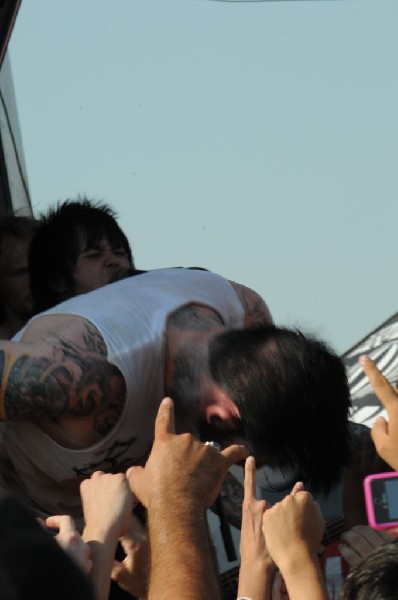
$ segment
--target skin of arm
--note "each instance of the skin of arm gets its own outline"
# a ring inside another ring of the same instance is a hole
[[[244,327],[248,328],[257,326],[272,325],[273,321],[269,308],[261,296],[256,292],[250,288],[232,281],[230,282],[239,298],[245,311],[245,316]]]
[[[398,390],[394,388],[382,374],[379,370],[374,362],[368,356],[364,355],[359,358],[359,362],[368,378],[371,385],[377,397],[386,410],[388,415],[388,421],[380,415],[376,420],[371,431],[372,438],[375,444],[378,453],[388,464],[393,470],[398,470]]]
[[[114,561],[111,577],[123,589],[138,599],[144,600],[147,596],[148,569],[149,567],[149,544],[147,532],[137,517],[132,514],[128,530],[119,540],[126,555],[123,561]]]
[[[188,600],[219,600],[220,594],[214,550],[211,544],[205,512],[215,501],[226,473],[231,465],[246,458],[247,450],[243,446],[233,445],[220,452],[200,442],[190,434],[175,435],[174,408],[171,398],[167,398],[161,403],[155,425],[155,437],[153,447],[145,468],[133,467],[128,470],[127,475],[133,491],[147,509],[151,555],[151,563],[148,594],[148,600],[171,600],[177,598]]]
[[[120,473],[112,474],[96,471],[92,476],[81,483],[80,489],[85,523],[82,538],[90,547],[93,566],[90,575],[97,600],[107,600],[109,593],[111,574],[118,539],[125,534],[128,529],[133,507],[133,497],[125,475]]]
[[[265,512],[263,518],[263,531],[269,553],[277,566],[285,582],[290,598],[297,600],[328,600],[328,596],[317,556],[317,550],[321,541],[325,525],[319,506],[308,492],[300,491],[294,492]]]
[[[74,448],[81,448],[94,443],[108,433],[121,414],[125,397],[125,383],[120,371],[106,360],[106,348],[97,330],[85,319],[68,316],[48,316],[37,318],[27,329],[21,342],[0,342],[0,420],[32,420],[59,444]]]
[[[251,456],[246,459],[245,467],[244,496],[242,508],[242,522],[240,544],[241,565],[239,573],[238,596],[251,598],[251,600],[269,600],[271,592],[272,580],[277,569],[268,552],[262,530],[262,521],[266,506],[266,500],[257,500],[255,494],[256,483],[255,478],[255,459]]]

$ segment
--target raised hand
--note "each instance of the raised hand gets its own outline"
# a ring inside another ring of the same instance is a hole
[[[55,515],[48,517],[45,521],[45,526],[52,529],[57,529],[59,530],[55,537],[60,546],[66,551],[86,574],[90,573],[92,566],[91,555],[91,551],[89,547],[82,539],[77,529],[73,518],[68,515]]]
[[[368,378],[371,385],[377,397],[386,410],[388,415],[388,422],[384,417],[380,416],[376,419],[371,432],[372,437],[378,453],[393,469],[398,470],[398,392],[381,373],[374,362],[368,356],[364,355],[359,358],[359,362]]]
[[[254,457],[250,456],[245,461],[244,499],[242,507],[242,520],[240,546],[241,563],[239,576],[238,597],[249,597],[253,600],[264,600],[269,597],[273,577],[276,571],[276,567],[267,549],[262,529],[263,514],[266,509],[266,500],[256,500],[256,482],[255,478],[256,468]]]
[[[142,503],[148,508],[152,502],[178,499],[178,502],[187,502],[199,509],[205,510],[214,503],[219,493],[222,482],[229,468],[235,463],[245,459],[249,452],[244,446],[232,445],[219,452],[211,446],[204,444],[188,433],[175,435],[174,406],[171,398],[165,398],[160,406],[155,424],[155,434],[153,447],[145,467],[132,467],[126,472],[131,488]]]

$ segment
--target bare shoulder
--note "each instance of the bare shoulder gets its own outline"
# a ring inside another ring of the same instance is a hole
[[[235,290],[245,310],[245,326],[246,328],[264,325],[268,325],[273,324],[273,319],[266,303],[260,295],[252,289],[236,282],[230,281],[231,284]]]
[[[57,314],[59,315],[51,315],[39,316],[32,320],[27,327],[21,339],[21,342],[28,343],[33,343],[38,346],[57,346],[60,340],[66,341],[74,345],[75,347],[90,353],[98,354],[105,357],[107,353],[106,346],[102,337],[98,330],[91,322],[81,316]]]

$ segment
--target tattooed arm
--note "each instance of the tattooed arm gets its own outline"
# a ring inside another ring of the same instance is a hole
[[[38,318],[29,327],[21,342],[0,342],[0,420],[32,420],[58,442],[73,447],[83,447],[98,440],[110,430],[119,416],[123,406],[125,393],[124,379],[119,371],[106,360],[106,350],[102,338],[89,322],[80,318],[63,316]]]
[[[231,284],[235,290],[245,310],[245,320],[244,324],[245,328],[254,327],[264,325],[269,325],[273,324],[273,320],[271,314],[267,305],[260,295],[252,289],[240,284],[230,281]]]
[[[167,353],[166,394],[174,399],[177,419],[183,414],[188,417],[195,415],[200,400],[204,400],[206,393],[206,383],[210,378],[208,366],[208,343],[212,336],[224,329],[223,321],[220,315],[210,308],[199,305],[188,305],[179,309],[170,316],[167,325]]]

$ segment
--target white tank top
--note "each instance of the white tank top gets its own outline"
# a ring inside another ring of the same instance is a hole
[[[108,361],[119,368],[126,381],[127,397],[121,418],[109,434],[91,447],[81,450],[73,450],[62,447],[32,423],[10,422],[2,424],[0,442],[0,482],[5,487],[17,487],[44,513],[53,514],[68,513],[74,515],[80,514],[80,502],[78,483],[97,469],[108,471],[121,470],[139,462],[147,453],[152,443],[154,422],[159,404],[164,395],[165,335],[168,316],[180,307],[192,303],[206,305],[220,314],[227,328],[243,328],[244,311],[236,292],[228,281],[219,275],[205,271],[174,268],[156,270],[109,285],[90,293],[73,298],[35,317],[42,318],[46,315],[60,314],[77,315],[89,320],[100,332],[106,344]],[[23,339],[23,329],[14,339]]]

